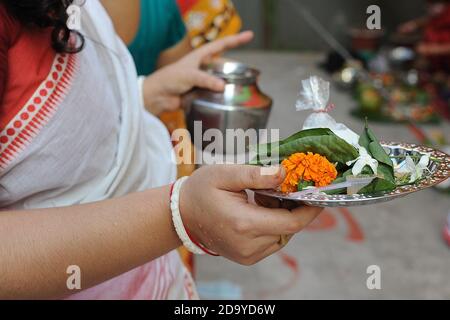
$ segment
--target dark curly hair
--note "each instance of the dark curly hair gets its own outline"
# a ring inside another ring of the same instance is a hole
[[[59,53],[78,53],[83,49],[85,38],[77,31],[69,30],[66,24],[68,17],[66,10],[74,1],[72,0],[0,0],[0,4],[3,4],[10,14],[22,24],[28,27],[49,28],[53,28],[51,39],[54,50]],[[71,39],[72,34],[77,37],[76,46]]]

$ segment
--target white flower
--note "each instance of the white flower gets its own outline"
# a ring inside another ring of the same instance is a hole
[[[405,160],[404,164],[399,168],[396,170],[396,174],[401,176],[404,175],[410,175],[410,179],[409,183],[413,183],[421,179],[423,176],[424,171],[428,170],[428,166],[430,161],[430,154],[426,154],[421,157],[421,158],[418,164],[416,165],[413,159],[408,155]]]
[[[363,170],[366,166],[369,166],[372,170],[375,175],[377,175],[378,167],[378,161],[370,156],[366,149],[363,147],[359,147],[359,152],[360,156],[355,160],[347,162],[347,166],[349,166],[353,165],[352,172],[353,176],[357,176],[360,175]]]

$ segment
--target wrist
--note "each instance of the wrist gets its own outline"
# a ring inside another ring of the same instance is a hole
[[[180,207],[180,194],[181,188],[183,184],[187,179],[187,177],[183,177],[174,183],[171,188],[170,197],[170,204],[173,224],[177,234],[185,247],[192,253],[200,255],[205,254],[203,250],[195,243],[193,242],[191,237],[187,230],[184,222],[181,216]]]
[[[147,110],[153,103],[153,98],[158,94],[154,84],[153,76],[148,76],[143,79],[142,84],[142,98],[144,105],[144,106]]]
[[[136,229],[133,230],[132,234],[139,234],[140,239],[145,243],[148,253],[152,253],[152,256],[148,257],[148,261],[155,259],[180,247],[182,244],[173,227],[171,216],[170,202],[168,200],[170,196],[170,186],[165,186],[160,188],[154,188],[133,194],[129,195],[126,202],[134,205],[138,208],[140,213],[138,218],[141,219],[136,221]]]
[[[206,254],[213,256],[218,256],[217,254],[205,247],[193,231],[198,230],[198,228],[193,228],[196,224],[191,222],[192,216],[188,214],[182,214],[182,209],[184,213],[193,212],[187,208],[183,196],[183,201],[181,196],[184,183],[189,178],[185,177],[179,180],[172,186],[171,195],[171,206],[173,222],[176,230],[185,247],[192,253],[201,255]],[[184,205],[180,205],[182,201]]]
[[[146,110],[153,114],[157,116],[163,112],[162,108],[160,108],[161,102],[162,100],[163,102],[164,90],[162,87],[162,81],[159,76],[158,72],[146,77],[141,80],[141,86],[142,98],[143,104]]]

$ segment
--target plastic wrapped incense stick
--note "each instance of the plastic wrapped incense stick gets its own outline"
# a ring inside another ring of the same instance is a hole
[[[324,187],[316,188],[311,188],[298,192],[289,194],[292,197],[301,197],[310,194],[317,194],[315,193],[334,191],[342,189],[346,189],[348,195],[352,195],[356,194],[371,183],[372,183],[376,176],[356,177],[350,176],[347,177],[345,182],[343,182]]]
[[[319,128],[327,128],[331,130],[339,137],[355,147],[359,149],[359,136],[343,124],[337,122],[328,114],[335,106],[329,103],[330,95],[330,83],[316,76],[313,76],[308,79],[302,81],[302,86],[296,106],[298,111],[307,110],[313,110],[313,112],[306,120],[303,127],[303,130]]]

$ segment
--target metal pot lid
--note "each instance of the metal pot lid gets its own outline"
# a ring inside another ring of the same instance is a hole
[[[250,84],[256,82],[258,77],[260,73],[258,70],[254,69],[243,63],[227,59],[216,59],[209,64],[202,66],[202,69],[207,71],[212,74],[223,79],[229,83]]]

